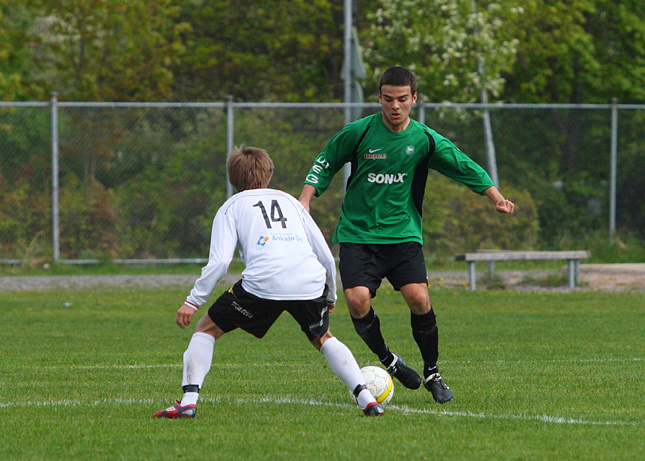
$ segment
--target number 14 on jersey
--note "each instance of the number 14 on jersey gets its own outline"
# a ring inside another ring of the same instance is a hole
[[[286,228],[286,222],[287,220],[284,216],[277,200],[272,200],[271,202],[270,215],[271,213],[270,219],[262,200],[252,206],[254,207],[258,207],[260,210],[264,219],[266,226],[268,229],[272,228],[271,222],[280,222],[282,227],[282,228]]]

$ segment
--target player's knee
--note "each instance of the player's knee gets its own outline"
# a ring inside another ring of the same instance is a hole
[[[205,314],[196,325],[195,332],[200,332],[208,334],[212,336],[216,339],[222,336],[225,332],[221,328],[215,324],[208,314]]]
[[[349,310],[353,317],[360,318],[367,314],[370,309],[371,298],[369,290],[365,287],[355,287],[344,291]]]
[[[325,342],[333,337],[333,336],[328,329],[327,332],[319,337],[315,339],[310,341],[313,346],[318,350],[320,351],[321,348]]]
[[[410,291],[407,291],[404,295],[406,301],[412,313],[419,315],[425,314],[431,310],[431,306],[427,290],[414,290]]]
[[[430,309],[430,305],[426,298],[424,298],[421,296],[416,296],[412,297],[405,298],[410,310],[414,314],[421,315],[427,313]]]

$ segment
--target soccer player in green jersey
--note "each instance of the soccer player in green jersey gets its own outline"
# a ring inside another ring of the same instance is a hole
[[[484,169],[459,150],[453,143],[433,130],[409,117],[410,110],[417,99],[416,77],[407,68],[396,66],[386,70],[379,80],[379,102],[383,109],[378,113],[350,123],[337,133],[318,156],[307,176],[299,201],[309,210],[311,198],[325,192],[334,175],[348,161],[351,165],[351,174],[347,182],[346,191],[333,241],[340,244],[340,273],[345,295],[355,330],[390,373],[410,389],[419,388],[422,382],[437,402],[444,403],[452,400],[452,393],[438,372],[438,328],[428,292],[427,275],[423,251],[421,210],[428,170],[433,169],[465,185],[475,192],[486,196],[500,213],[512,213],[515,205],[501,194]],[[371,301],[385,276],[402,295],[410,308],[412,332],[424,362],[423,380],[415,370],[404,363],[400,355],[390,351],[381,333],[380,322],[371,305]]]

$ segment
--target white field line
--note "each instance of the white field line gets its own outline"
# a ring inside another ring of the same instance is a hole
[[[529,421],[558,424],[605,426],[641,426],[637,423],[621,421],[591,421],[560,416],[538,415],[522,415],[461,412],[412,408],[407,406],[387,405],[386,412],[394,411],[406,414],[424,414],[442,417],[453,417],[506,420]],[[150,405],[157,403],[161,406],[165,404],[151,399],[104,399],[87,402],[76,400],[63,399],[63,400],[28,401],[22,402],[0,402],[0,409],[13,408],[40,407],[96,407],[106,405],[139,405],[143,404]],[[287,397],[279,398],[245,399],[227,398],[223,397],[211,398],[206,397],[199,400],[203,402],[216,403],[222,402],[233,403],[242,405],[253,404],[277,404],[350,408],[354,409],[355,405],[348,403],[335,403],[312,399],[300,399]]]
[[[644,358],[636,357],[632,358],[608,358],[586,359],[544,359],[524,360],[526,359],[512,360],[496,360],[491,363],[504,364],[538,363],[597,363],[620,362],[640,362],[645,360]],[[449,360],[440,361],[441,364],[465,364],[478,363],[476,360],[463,360],[461,361]]]
[[[62,365],[40,366],[33,372],[37,372],[40,369],[66,369],[70,370],[105,369],[135,369],[158,368],[166,368],[183,367],[180,362],[175,364],[144,364],[122,365]],[[641,362],[645,360],[644,358],[637,357],[633,358],[610,358],[588,359],[564,359],[542,360],[497,360],[493,363],[502,364],[533,363],[595,363],[618,362]],[[221,363],[213,362],[212,367],[224,367],[229,368],[248,367],[248,364],[226,363]],[[479,363],[476,361],[466,360],[466,361],[446,360],[441,362],[442,365],[449,364],[464,364]],[[281,366],[286,367],[302,367],[301,363],[282,363]],[[275,364],[269,363],[263,364],[254,364],[254,368],[263,367],[275,367]],[[31,366],[27,365],[17,366],[23,368],[34,368]]]

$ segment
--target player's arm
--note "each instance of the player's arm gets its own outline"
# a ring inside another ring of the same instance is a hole
[[[308,238],[312,246],[312,249],[317,258],[326,270],[326,283],[329,289],[327,297],[327,303],[331,312],[337,300],[337,291],[336,280],[337,276],[335,260],[323,235],[313,219],[308,212],[303,212],[302,216]]]
[[[430,158],[428,166],[453,179],[464,184],[475,192],[486,195],[493,203],[498,212],[510,214],[514,212],[514,203],[505,199],[494,184],[486,171],[479,165],[462,152],[449,140],[439,135],[435,136],[436,147],[435,152]]]
[[[505,199],[504,197],[494,185],[484,190],[484,193],[495,206],[497,211],[503,213],[512,214],[514,210],[514,203],[510,201]]]
[[[312,199],[316,193],[316,188],[310,184],[304,184],[303,189],[298,199],[307,211],[310,212],[310,203]]]
[[[452,142],[440,135],[435,135],[435,151],[431,156],[428,163],[428,168],[433,169],[448,177],[465,185],[475,192],[481,194],[487,189],[495,185],[488,174],[483,168],[455,146]]]
[[[346,163],[351,160],[351,156],[364,128],[363,126],[352,123],[347,125],[331,139],[324,149],[315,159],[313,165],[305,179],[303,189],[299,200],[309,212],[312,197],[321,195],[326,190],[334,176],[342,167]]]
[[[176,316],[176,322],[182,329],[189,325],[197,309],[206,302],[221,277],[225,275],[233,258],[237,242],[237,234],[232,211],[227,214],[222,206],[215,216],[213,223],[208,264],[202,268],[201,275],[196,281],[184,304],[178,310]],[[228,206],[229,211],[233,208]]]

